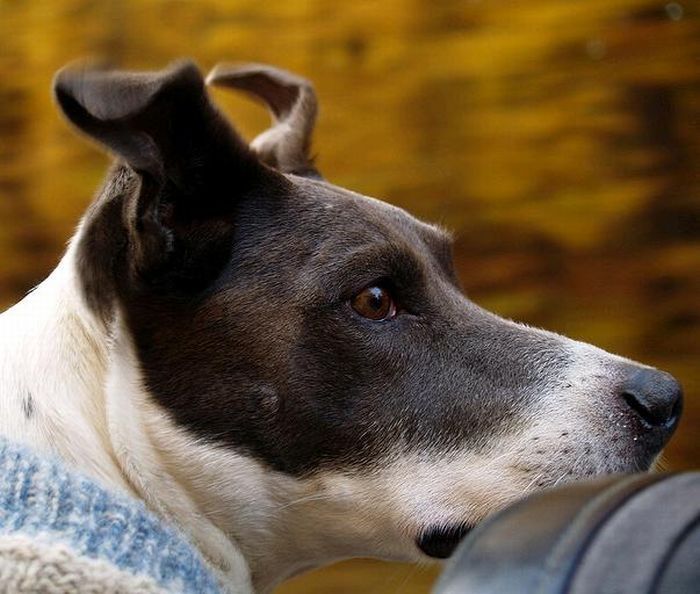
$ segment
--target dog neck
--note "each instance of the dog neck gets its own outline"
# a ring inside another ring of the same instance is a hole
[[[201,441],[173,423],[168,414],[151,400],[144,387],[128,331],[123,327],[118,312],[109,326],[92,314],[84,302],[75,270],[75,238],[61,262],[49,277],[18,303],[0,316],[0,332],[4,338],[0,351],[0,411],[0,431],[6,436],[56,456],[105,485],[141,498],[154,512],[180,526],[220,575],[224,584],[234,592],[268,592],[290,575],[361,552],[365,543],[352,537],[354,526],[337,531],[345,537],[336,541],[317,525],[332,517],[337,525],[351,502],[338,505],[340,484],[333,477],[298,479],[272,471],[248,456]]]
[[[130,487],[123,477],[110,445],[105,408],[104,379],[108,363],[108,342],[105,330],[83,305],[77,287],[73,265],[74,247],[70,246],[62,261],[49,277],[18,303],[0,316],[0,333],[3,337],[0,348],[0,407],[0,430],[8,437],[28,444],[41,451],[57,454],[64,460],[100,480],[128,491]]]
[[[75,237],[57,268],[21,301],[0,316],[0,375],[0,432],[9,439],[24,443],[39,451],[57,456],[79,471],[97,480],[104,485],[143,499],[156,513],[174,522],[190,535],[229,587],[236,592],[250,591],[247,566],[237,548],[195,509],[183,487],[159,468],[157,453],[149,440],[146,415],[129,398],[132,394],[109,392],[111,370],[117,357],[114,330],[95,317],[84,303],[75,270],[75,246],[78,242]]]

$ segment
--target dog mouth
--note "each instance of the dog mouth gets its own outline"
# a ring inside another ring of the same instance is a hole
[[[438,559],[445,559],[452,555],[454,551],[466,535],[468,534],[472,527],[466,524],[451,525],[436,527],[432,527],[422,532],[416,540],[417,547],[427,556]]]

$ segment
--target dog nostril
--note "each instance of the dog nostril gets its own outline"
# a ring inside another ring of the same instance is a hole
[[[680,416],[682,405],[682,390],[680,384],[668,373],[652,369],[642,369],[633,374],[623,386],[621,395],[629,407],[649,426],[669,428],[674,425]]]

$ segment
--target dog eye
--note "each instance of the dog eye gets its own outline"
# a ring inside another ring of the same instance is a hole
[[[365,288],[352,298],[350,303],[353,309],[360,315],[368,319],[375,321],[382,321],[394,318],[397,313],[397,306],[389,290],[380,286],[371,286]]]

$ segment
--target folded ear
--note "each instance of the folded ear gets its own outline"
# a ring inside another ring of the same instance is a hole
[[[253,140],[251,147],[263,162],[283,172],[315,177],[320,177],[310,156],[311,141],[318,109],[316,96],[312,84],[307,80],[284,70],[261,64],[229,65],[218,64],[207,77],[207,84],[241,90],[262,101],[269,108],[273,123],[272,127],[262,133]]]
[[[203,173],[221,175],[223,169],[230,172],[232,153],[237,153],[245,166],[249,165],[251,157],[244,144],[209,100],[200,71],[191,61],[181,61],[162,71],[139,73],[70,67],[60,70],[54,81],[54,92],[59,105],[69,120],[85,133],[101,143],[128,163],[136,172],[148,174],[160,182],[166,178],[179,183],[194,171],[200,177]]]
[[[124,225],[128,233],[128,263],[130,271],[152,283],[192,282],[205,271],[215,268],[218,256],[225,253],[224,245],[233,224],[231,214],[241,197],[258,189],[262,179],[276,174],[262,164],[209,100],[200,70],[191,62],[179,62],[160,72],[138,73],[69,67],[57,73],[54,86],[57,102],[67,118],[83,132],[106,147],[139,175],[130,174],[128,197],[120,199],[118,224]],[[92,251],[110,252],[106,246],[93,246]],[[93,233],[92,241],[105,235],[106,231]],[[95,265],[94,277],[100,276],[99,265]],[[115,211],[114,204],[102,212]]]

